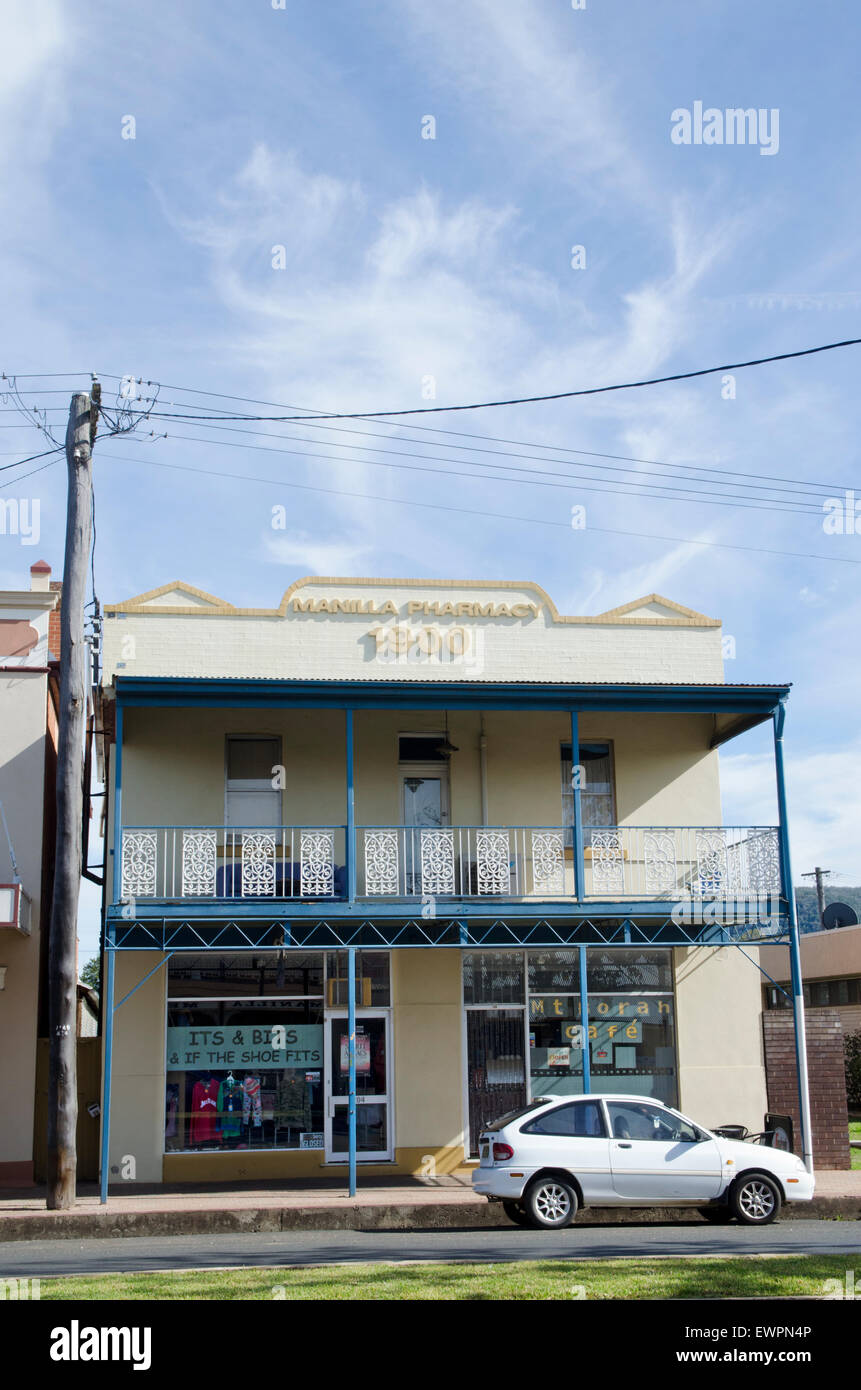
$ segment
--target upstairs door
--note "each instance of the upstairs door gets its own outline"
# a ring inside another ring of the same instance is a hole
[[[226,743],[225,825],[238,829],[268,826],[280,826],[282,822],[282,777],[277,776],[281,763],[281,742],[276,736],[228,736]]]
[[[401,773],[403,821],[404,826],[436,829],[449,826],[449,783],[447,766],[433,764],[426,767],[419,766]]]

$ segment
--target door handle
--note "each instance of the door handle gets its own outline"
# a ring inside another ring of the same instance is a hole
[[[631,1149],[633,1145],[629,1142],[619,1142],[617,1146],[621,1149]]]

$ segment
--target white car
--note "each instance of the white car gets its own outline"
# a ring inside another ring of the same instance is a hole
[[[539,1100],[501,1117],[479,1135],[480,1164],[472,1176],[474,1190],[502,1203],[507,1215],[516,1223],[557,1230],[569,1225],[580,1207],[694,1206],[714,1222],[736,1219],[746,1224],[765,1225],[775,1219],[784,1201],[810,1201],[814,1194],[814,1178],[797,1156],[779,1149],[724,1138],[709,1131],[659,1101],[641,1096],[591,1094]]]

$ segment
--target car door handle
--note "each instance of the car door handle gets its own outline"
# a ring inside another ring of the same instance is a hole
[[[632,1144],[628,1142],[619,1142],[617,1146],[622,1149],[632,1149]]]

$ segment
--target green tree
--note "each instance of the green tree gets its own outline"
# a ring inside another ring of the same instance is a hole
[[[100,985],[100,961],[98,955],[87,961],[80,973],[80,978],[81,982],[98,992]]]

